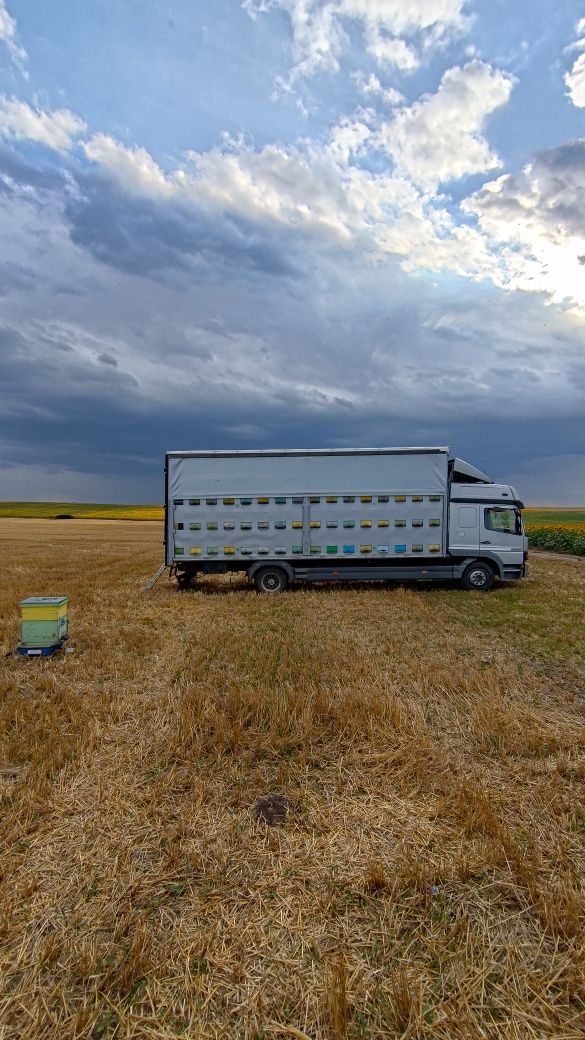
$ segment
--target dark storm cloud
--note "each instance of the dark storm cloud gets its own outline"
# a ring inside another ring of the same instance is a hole
[[[220,213],[209,214],[195,205],[186,205],[171,199],[159,200],[129,195],[119,188],[107,175],[80,169],[72,159],[67,171],[35,166],[15,151],[0,147],[0,191],[9,195],[27,189],[34,190],[26,196],[28,202],[40,201],[43,194],[50,193],[63,204],[63,213],[72,241],[102,262],[132,274],[155,276],[166,270],[190,271],[196,261],[282,277],[297,277],[300,269],[292,257],[293,249],[292,238],[287,242],[278,235],[244,218]]]
[[[13,366],[21,359],[25,357],[27,344],[26,338],[16,329],[0,326],[0,375],[4,384],[4,380],[12,378],[10,374]]]
[[[32,164],[12,150],[0,146],[0,189],[8,193],[13,192],[13,186],[33,188],[37,191],[55,192],[64,190],[66,179],[62,171],[46,167],[39,167]]]
[[[473,209],[481,215],[494,216],[506,221],[525,220],[533,214],[555,235],[560,231],[568,235],[584,236],[585,232],[585,139],[580,139],[537,154],[528,168],[518,174],[502,177],[499,191],[483,188],[471,197]],[[585,258],[576,255],[575,262],[582,263]]]
[[[512,413],[502,418],[462,422],[433,420],[428,412],[406,419],[376,413],[347,415],[341,409],[329,408],[326,414],[307,416],[268,403],[261,416],[255,410],[234,407],[232,413],[219,415],[213,401],[194,409],[152,406],[147,416],[132,411],[114,399],[104,399],[90,408],[85,401],[70,396],[63,414],[28,413],[20,422],[0,418],[0,470],[8,465],[52,467],[57,459],[72,470],[130,480],[141,476],[148,491],[146,501],[162,500],[164,451],[181,448],[289,447],[394,445],[399,444],[445,444],[486,471],[493,479],[505,480],[522,471],[537,450],[551,458],[585,451],[585,432],[579,420],[518,420]],[[242,429],[234,433],[230,426],[236,418]],[[137,500],[144,500],[146,492],[142,490]],[[521,478],[517,480],[522,495]]]
[[[97,355],[97,360],[102,364],[111,366],[117,369],[118,365],[118,362],[114,356],[106,352]]]
[[[1,407],[3,414],[9,416],[9,424],[5,431],[10,440],[12,419],[26,419],[27,427],[31,416],[48,416],[60,423],[66,421],[75,401],[79,402],[87,417],[88,406],[102,408],[104,399],[120,397],[121,393],[131,393],[139,385],[134,376],[109,362],[103,363],[97,355],[90,356],[76,348],[74,337],[52,328],[50,336],[40,327],[27,328],[27,334],[10,327],[0,327],[0,385],[2,389]],[[41,452],[48,446],[38,445]]]
[[[290,259],[288,247],[275,236],[241,220],[235,220],[219,213],[211,215],[168,199],[158,200],[130,196],[121,191],[105,176],[89,173],[77,174],[78,191],[67,198],[64,213],[72,241],[104,263],[132,274],[153,276],[169,269],[190,270],[195,260],[241,268],[276,276],[295,276],[298,270]]]

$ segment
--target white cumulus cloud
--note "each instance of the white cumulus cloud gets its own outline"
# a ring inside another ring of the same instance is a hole
[[[488,183],[463,203],[463,211],[477,218],[478,224],[494,252],[504,258],[508,288],[544,292],[554,301],[576,304],[581,313],[585,312],[585,138],[541,153],[517,175],[505,175]]]
[[[38,108],[34,108],[24,101],[0,95],[0,136],[18,140],[28,140],[43,144],[56,151],[63,152],[71,148],[75,138],[85,129],[85,123],[68,109],[60,109],[49,112]]]
[[[467,26],[465,11],[467,0],[362,0],[242,0],[242,6],[253,18],[274,9],[285,10],[291,23],[293,67],[284,86],[289,87],[298,79],[322,71],[338,71],[342,54],[349,46],[350,40],[346,27],[352,24],[361,30],[366,49],[380,66],[392,66],[402,72],[414,71],[420,63],[420,50],[440,43]]]
[[[507,101],[514,85],[511,77],[476,60],[446,71],[436,92],[382,116],[367,107],[340,119],[321,140],[301,139],[295,144],[269,144],[257,149],[247,138],[224,136],[220,145],[206,151],[188,151],[177,168],[165,170],[144,148],[127,146],[105,134],[96,134],[83,144],[85,155],[131,197],[173,202],[205,212],[210,219],[234,217],[269,234],[288,234],[296,244],[303,235],[304,248],[341,247],[346,254],[377,262],[390,255],[397,257],[405,271],[449,272],[471,281],[489,281],[508,291],[535,292],[582,313],[585,308],[584,270],[585,266],[585,139],[540,154],[522,173],[492,179],[457,207],[443,194],[446,183],[500,167],[502,163],[484,135],[488,116]],[[363,93],[378,95],[385,90],[375,76],[358,80]],[[380,156],[387,158],[386,168],[380,169]]]
[[[302,139],[296,145],[270,144],[258,149],[245,139],[224,136],[221,145],[204,152],[187,151],[183,166],[166,172],[144,148],[126,146],[107,135],[97,134],[83,145],[86,157],[106,172],[128,195],[175,201],[214,213],[230,214],[258,224],[308,236],[316,246],[336,243],[348,250],[355,249],[376,260],[389,254],[399,257],[405,270],[451,271],[475,281],[489,278],[504,287],[508,277],[505,259],[494,250],[488,232],[450,213],[438,192],[439,184],[500,165],[482,133],[486,116],[510,97],[512,79],[480,62],[472,62],[464,67],[447,70],[435,95],[426,95],[410,106],[402,105],[386,120],[368,107],[339,120],[322,140]],[[387,93],[375,76],[358,81],[365,95]],[[386,169],[373,170],[370,161],[374,154],[387,156]],[[389,90],[388,103],[397,101]]]
[[[11,56],[17,63],[21,64],[26,60],[27,56],[25,51],[17,42],[17,29],[15,21],[6,8],[5,0],[0,0],[0,39],[6,46]]]
[[[457,67],[447,70],[443,76],[438,91],[397,112],[394,118],[382,126],[379,133],[379,146],[393,157],[398,169],[415,183],[429,188],[448,181],[498,167],[502,164],[482,134],[485,121],[490,114],[508,101],[513,85],[512,78],[479,61],[474,61],[461,68]]]
[[[398,90],[393,87],[384,87],[377,76],[373,72],[367,76],[363,71],[352,72],[352,78],[358,88],[364,95],[378,98],[385,104],[392,107],[401,103],[404,101],[404,97]]]
[[[288,86],[299,78],[312,75],[318,71],[336,71],[339,67],[339,59],[349,40],[337,16],[336,5],[331,3],[322,3],[318,0],[243,0],[242,6],[254,17],[275,8],[280,8],[288,13],[292,32],[292,54],[294,65],[288,80]]]
[[[270,144],[258,150],[242,139],[225,136],[222,145],[204,152],[187,151],[185,167],[165,172],[145,149],[136,147],[130,148],[104,134],[95,135],[83,146],[86,155],[130,195],[171,199],[209,209],[238,215],[264,224],[271,223],[338,240],[349,240],[359,219],[359,210],[364,203],[359,190],[350,193],[350,182],[357,183],[361,171],[347,166],[349,158],[360,150],[370,135],[368,126],[360,121],[345,120],[333,128],[325,147],[304,141],[304,147]]]
[[[323,140],[302,139],[295,145],[270,144],[256,150],[246,139],[224,136],[221,146],[203,152],[187,151],[185,166],[166,173],[143,147],[129,148],[104,133],[95,135],[83,146],[88,159],[102,167],[129,193],[156,197],[174,197],[216,207],[257,220],[275,221],[295,229],[317,229],[346,240],[365,231],[375,234],[402,213],[405,197],[420,220],[423,193],[430,200],[439,183],[499,166],[499,160],[481,133],[487,115],[507,100],[512,87],[512,80],[478,61],[461,68],[454,68],[445,73],[437,92],[399,110],[385,122],[368,108],[339,120]],[[375,76],[362,82],[364,92],[388,94],[389,103],[401,98],[383,88]],[[366,161],[375,151],[385,153],[389,160],[387,171],[374,173]]]
[[[464,10],[467,5],[467,0],[408,0],[408,4],[402,0],[337,0],[335,6],[340,14],[362,20],[364,23],[378,26],[397,35],[417,32],[424,29],[432,29],[439,33],[446,33],[451,30],[464,28],[465,22]]]
[[[412,47],[408,45],[404,39],[385,35],[375,26],[368,28],[366,33],[367,49],[379,65],[392,66],[402,72],[412,72],[418,67],[419,59]]]
[[[142,147],[126,147],[109,135],[102,133],[94,135],[82,146],[87,158],[108,171],[113,178],[129,193],[154,197],[171,197],[176,188],[172,178],[165,174],[148,152]]]
[[[585,18],[580,20],[576,27],[576,31],[578,35],[578,39],[571,49],[581,51],[574,62],[572,68],[566,73],[564,78],[568,96],[575,106],[581,108],[585,108]]]

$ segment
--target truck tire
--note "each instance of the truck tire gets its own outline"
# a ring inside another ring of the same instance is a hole
[[[287,589],[289,582],[288,576],[285,570],[277,566],[267,566],[258,571],[254,577],[254,582],[256,590],[261,593],[269,593],[282,592]]]
[[[495,576],[492,567],[481,559],[469,564],[465,570],[461,580],[463,587],[467,590],[483,592],[488,591],[493,585]]]

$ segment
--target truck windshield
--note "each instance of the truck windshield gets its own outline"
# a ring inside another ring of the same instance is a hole
[[[517,508],[505,507],[492,507],[484,509],[484,525],[486,530],[502,533],[522,535],[522,521],[520,512]]]

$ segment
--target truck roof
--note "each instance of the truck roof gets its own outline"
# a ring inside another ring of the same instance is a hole
[[[252,457],[267,456],[271,457],[316,455],[321,456],[344,455],[378,455],[425,454],[449,454],[450,449],[446,447],[430,447],[393,447],[371,448],[331,448],[303,449],[253,449],[231,450],[203,450],[199,451],[187,450],[175,450],[166,452],[167,457],[230,457],[241,456]]]

